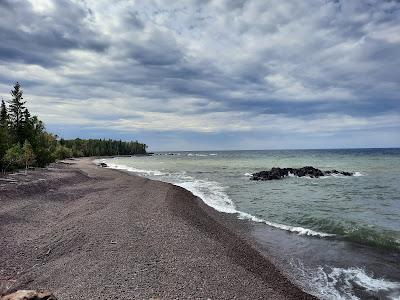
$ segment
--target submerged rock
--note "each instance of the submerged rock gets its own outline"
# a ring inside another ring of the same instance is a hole
[[[318,169],[311,166],[308,166],[300,168],[277,168],[275,167],[268,171],[263,171],[256,173],[252,174],[251,180],[274,180],[281,179],[290,175],[301,177],[307,176],[313,178],[318,178],[322,176],[326,176],[334,174],[340,174],[346,176],[352,176],[353,173],[334,170],[322,171]]]
[[[51,292],[47,291],[39,292],[40,291],[30,290],[20,290],[18,291],[13,293],[5,296],[0,297],[0,300],[57,300],[57,299]]]

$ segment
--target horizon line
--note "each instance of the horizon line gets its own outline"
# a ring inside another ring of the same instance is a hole
[[[148,151],[148,153],[152,153],[152,152],[156,153],[163,152],[180,152],[178,151],[185,152],[211,152],[238,151],[286,151],[307,150],[363,150],[394,149],[400,149],[400,145],[395,147],[360,147],[352,148],[353,147],[346,148],[292,148],[270,149],[225,149],[221,150],[221,149],[217,150],[213,149],[209,150],[154,150]]]

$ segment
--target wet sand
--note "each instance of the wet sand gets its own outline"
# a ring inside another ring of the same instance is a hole
[[[89,159],[71,160],[72,165],[56,164],[49,169],[30,171],[28,176],[15,176],[15,182],[0,181],[0,289],[8,292],[20,289],[51,289],[59,299],[275,299],[314,299],[294,285],[264,256],[258,252],[252,242],[244,237],[243,233],[249,225],[229,215],[221,214],[208,207],[199,199],[180,187],[96,166]]]

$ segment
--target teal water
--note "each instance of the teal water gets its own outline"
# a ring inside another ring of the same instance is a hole
[[[348,150],[232,151],[157,153],[153,156],[139,157],[124,157],[105,160],[110,167],[122,169],[158,180],[169,182],[186,188],[202,199],[205,203],[222,212],[236,214],[238,218],[248,219],[258,224],[253,236],[262,241],[269,252],[275,252],[278,261],[291,260],[292,269],[287,272],[296,272],[304,288],[325,299],[353,299],[371,297],[386,299],[400,297],[400,149],[352,149]],[[298,167],[313,166],[322,170],[337,170],[354,172],[355,176],[328,176],[320,178],[305,178],[289,177],[281,180],[261,182],[249,180],[249,174],[275,167]],[[328,258],[320,249],[332,248],[334,252]],[[288,255],[283,260],[280,253]],[[279,247],[286,248],[291,251],[283,251]],[[315,253],[313,257],[308,257],[311,252]]]

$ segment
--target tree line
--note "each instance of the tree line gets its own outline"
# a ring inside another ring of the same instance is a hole
[[[31,116],[24,100],[21,85],[17,82],[13,87],[11,94],[11,98],[7,103],[3,100],[1,101],[0,112],[0,168],[3,172],[10,170],[21,168],[27,168],[31,166],[43,167],[52,162],[58,159],[63,159],[72,157],[95,156],[124,155],[145,154],[147,145],[136,141],[130,141],[130,142],[100,139],[88,139],[90,140],[79,139],[69,140],[59,139],[57,135],[52,134],[46,131],[44,124],[37,116]]]
[[[69,156],[74,157],[100,156],[121,155],[144,154],[146,153],[146,145],[138,142],[139,141],[124,142],[120,140],[119,141],[108,139],[110,140],[100,139],[94,139],[84,140],[79,138],[72,140],[67,140],[61,139],[59,144],[63,147],[67,148],[69,152]]]

